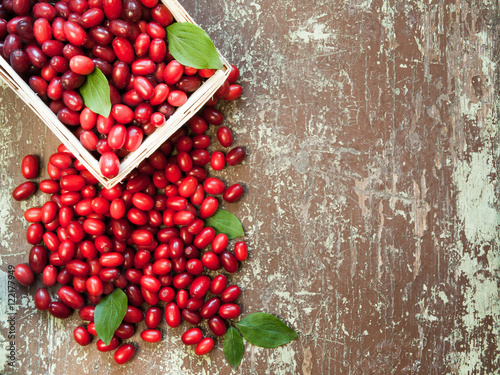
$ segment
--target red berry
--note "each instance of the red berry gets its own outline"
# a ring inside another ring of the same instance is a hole
[[[36,185],[32,182],[24,182],[14,189],[13,193],[12,194],[13,198],[18,201],[24,200],[28,198],[34,193],[36,189]]]
[[[100,158],[99,163],[100,170],[103,175],[108,178],[112,178],[116,176],[119,172],[120,162],[116,154],[112,152],[107,152],[102,154]]]
[[[191,328],[184,333],[181,338],[182,342],[186,345],[193,345],[197,344],[202,340],[203,336],[202,331],[198,328]]]
[[[195,353],[198,355],[204,355],[210,352],[214,346],[214,342],[212,338],[205,338],[198,343],[195,349]]]
[[[83,346],[87,345],[91,342],[92,338],[88,330],[84,327],[78,327],[73,331],[73,335],[75,340],[78,344]]]
[[[38,163],[38,159],[36,156],[32,155],[28,155],[23,158],[23,159],[21,163],[21,168],[24,178],[29,179],[37,178],[39,169]]]
[[[123,364],[129,361],[133,357],[135,353],[135,349],[133,345],[131,344],[123,344],[123,345],[119,347],[116,351],[114,355],[115,362],[118,364]]]
[[[34,276],[33,272],[30,267],[24,264],[20,264],[15,267],[14,272],[14,276],[18,282],[22,284],[22,285],[29,286],[34,283]]]
[[[156,329],[147,329],[141,332],[141,337],[144,341],[148,342],[153,343],[160,341],[162,336],[160,331]]]

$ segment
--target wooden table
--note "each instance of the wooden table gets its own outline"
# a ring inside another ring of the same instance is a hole
[[[224,205],[243,220],[251,256],[232,280],[244,289],[241,301],[244,315],[261,310],[277,315],[300,333],[299,340],[276,350],[248,346],[238,374],[495,374],[500,366],[500,301],[498,292],[500,256],[498,244],[498,69],[498,3],[485,1],[305,0],[279,1],[201,0],[182,2],[190,14],[208,31],[223,54],[240,68],[244,98],[224,106],[225,122],[235,133],[236,144],[247,147],[246,163],[215,174],[229,183],[241,182],[248,192],[239,203]],[[44,166],[59,142],[3,82],[0,87],[0,252],[1,332],[0,374],[231,374],[219,342],[212,354],[199,358],[179,341],[185,325],[171,330],[163,321],[164,339],[158,344],[141,343],[135,358],[128,365],[116,366],[110,353],[98,353],[94,345],[79,347],[70,334],[80,322],[76,315],[62,322],[34,309],[33,298],[36,287],[15,286],[15,371],[6,364],[9,329],[7,267],[26,261],[30,247],[25,241],[24,209],[45,202],[40,194],[26,202],[14,202],[9,194],[22,180],[19,161],[26,153],[36,153]]]

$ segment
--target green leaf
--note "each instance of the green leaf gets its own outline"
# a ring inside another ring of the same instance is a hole
[[[94,112],[108,118],[110,114],[111,109],[110,90],[108,80],[99,68],[95,67],[93,72],[87,76],[84,84],[80,87],[79,91],[84,101],[85,106]]]
[[[241,362],[244,352],[244,346],[243,339],[239,333],[234,327],[230,327],[224,337],[223,348],[224,353],[227,360],[232,367],[237,368]]]
[[[218,209],[215,214],[205,220],[205,225],[212,227],[217,233],[223,233],[227,235],[228,239],[232,239],[244,236],[244,233],[241,222],[239,220],[235,215],[228,211],[222,209]]]
[[[198,69],[222,69],[222,64],[218,53],[210,38],[203,29],[189,22],[178,22],[170,25],[166,28],[168,40],[168,48],[173,57],[181,64]]]
[[[298,334],[284,323],[278,318],[270,314],[264,313],[254,313],[248,315],[236,324],[237,327],[245,339],[253,345],[266,348],[274,348],[285,344],[299,337]]]
[[[103,340],[106,345],[109,345],[115,331],[121,324],[127,310],[127,296],[122,290],[117,288],[110,294],[101,299],[95,308],[94,317],[95,328],[98,336]]]

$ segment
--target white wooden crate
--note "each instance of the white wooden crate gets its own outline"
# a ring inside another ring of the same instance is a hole
[[[116,177],[110,179],[103,176],[100,171],[98,160],[87,150],[82,146],[80,142],[66,126],[59,121],[57,117],[29,86],[12,68],[4,59],[0,57],[0,76],[55,134],[65,145],[99,181],[104,187],[109,188],[120,182],[142,161],[149,156],[177,130],[202,108],[205,103],[210,99],[225,81],[230,72],[230,65],[219,52],[223,66],[222,70],[217,70],[214,75],[205,81],[198,90],[191,94],[186,103],[177,109],[164,125],[146,138],[138,149],[125,157],[121,162],[119,173]],[[188,22],[195,23],[182,6],[175,0],[160,0],[168,8],[177,22]]]

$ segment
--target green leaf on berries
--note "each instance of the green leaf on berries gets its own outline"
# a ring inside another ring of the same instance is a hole
[[[205,220],[205,225],[211,227],[215,230],[217,234],[222,233],[227,235],[228,239],[232,239],[244,236],[244,233],[241,222],[239,220],[235,215],[228,211],[222,209],[218,209],[215,214]]]
[[[267,348],[276,348],[298,338],[298,334],[284,323],[278,318],[270,314],[264,313],[254,313],[248,315],[240,321],[235,324],[245,339],[250,343],[256,346]]]
[[[84,101],[85,106],[95,113],[99,114],[105,117],[109,117],[111,110],[110,90],[108,80],[99,68],[95,67],[93,72],[86,77],[84,84],[80,87],[79,91]]]
[[[186,66],[192,67],[196,69],[222,69],[222,64],[218,53],[210,38],[203,29],[189,22],[178,22],[170,25],[166,28],[168,40],[168,48],[173,57],[180,63]]]
[[[126,313],[128,301],[126,294],[122,290],[117,288],[110,294],[102,298],[95,308],[94,317],[95,328],[98,336],[107,346],[110,343],[115,331],[120,325]]]
[[[241,362],[244,352],[244,344],[243,339],[237,329],[230,327],[224,337],[223,348],[224,353],[227,360],[232,367],[237,368]]]

